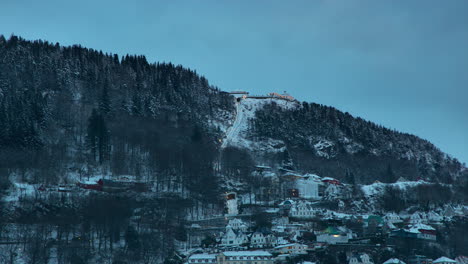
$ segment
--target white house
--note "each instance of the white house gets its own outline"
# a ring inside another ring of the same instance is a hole
[[[427,223],[427,218],[425,213],[423,212],[414,212],[410,217],[410,223],[414,224],[421,223]]]
[[[239,230],[243,232],[247,232],[248,227],[241,219],[235,218],[230,220],[229,219],[228,226],[229,226],[234,230]]]
[[[305,201],[299,201],[291,207],[289,214],[291,217],[302,218],[312,218],[316,216],[317,210],[316,208],[312,207],[310,203]]]
[[[384,219],[386,222],[394,224],[398,223],[402,223],[403,221],[398,214],[397,214],[393,212],[389,213],[387,213],[384,217]]]
[[[245,235],[242,231],[238,230],[234,230],[228,225],[226,229],[226,233],[222,235],[221,241],[221,245],[224,246],[237,247],[243,244],[245,244],[249,242],[247,235]]]
[[[280,245],[275,247],[274,250],[276,252],[280,254],[287,254],[296,255],[303,254],[307,254],[307,252],[308,246],[303,244],[296,243],[292,243],[290,244]]]
[[[374,263],[371,259],[369,255],[365,253],[354,253],[349,259],[349,264],[374,264]]]
[[[277,237],[276,242],[277,245],[283,245],[291,243],[284,237]]]
[[[319,190],[319,186],[321,183],[320,178],[313,177],[312,175],[296,180],[296,189],[297,187],[299,193],[299,197],[309,199],[320,199]]]
[[[269,235],[265,236],[266,243],[267,247],[273,247],[277,245],[277,238],[276,236],[272,234],[267,234]]]
[[[258,232],[254,232],[251,237],[250,243],[251,247],[256,248],[262,248],[266,246],[267,244],[266,237],[262,234],[264,233]]]

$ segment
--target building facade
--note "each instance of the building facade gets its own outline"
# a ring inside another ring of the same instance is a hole
[[[272,256],[269,252],[265,251],[228,251],[220,253],[217,257],[217,263],[220,264],[273,264]]]

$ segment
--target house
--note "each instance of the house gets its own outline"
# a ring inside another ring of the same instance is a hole
[[[419,255],[415,255],[408,257],[408,264],[433,264],[432,259],[425,257],[427,256]]]
[[[382,263],[383,264],[406,264],[406,263],[396,258],[390,258],[390,259]]]
[[[272,256],[269,252],[265,251],[226,251],[221,253],[217,257],[217,263],[222,264],[241,264],[239,263],[246,264],[273,264]]]
[[[265,236],[266,246],[269,247],[273,247],[277,245],[277,238],[276,236],[272,234],[269,234]]]
[[[193,254],[195,255],[191,255],[188,259],[188,264],[197,263],[212,264],[216,264],[217,262],[217,255],[215,254]]]
[[[408,228],[404,229],[393,230],[390,235],[390,236],[394,237],[413,238],[429,240],[435,241],[436,239],[436,230],[430,226],[423,224],[418,223],[420,224],[410,225],[409,224]]]
[[[237,193],[233,192],[229,192],[231,193],[226,193],[226,206],[228,210],[228,215],[237,215],[238,213],[238,206],[237,197]]]
[[[410,223],[414,224],[421,223],[427,223],[427,218],[425,213],[418,212],[414,212],[410,217]]]
[[[222,235],[221,241],[221,245],[227,247],[238,247],[242,245],[246,244],[250,241],[249,240],[246,234],[239,230],[234,230],[229,224],[226,228],[226,233]]]
[[[258,232],[254,232],[251,237],[250,243],[251,247],[256,248],[261,248],[266,247],[267,243],[266,238],[263,234],[264,233]]]
[[[308,245],[296,243],[292,243],[290,244],[280,245],[275,247],[274,250],[276,252],[280,254],[287,254],[294,255],[307,254]]]
[[[354,253],[349,259],[348,263],[351,264],[374,264],[374,263],[371,259],[369,255],[365,253]]]
[[[312,176],[306,176],[308,177],[301,178],[296,180],[296,186],[295,186],[298,191],[298,196],[302,198],[309,199],[320,199],[319,190],[319,185],[322,183],[314,177]]]
[[[276,245],[283,245],[291,243],[284,237],[277,237],[276,241]]]
[[[436,230],[432,227],[428,225],[422,224],[416,224],[414,225],[410,225],[408,230],[412,233],[416,233],[417,234],[417,238],[422,239],[431,240],[435,241],[436,239]]]
[[[443,221],[443,217],[439,214],[433,211],[429,211],[431,212],[427,213],[427,220],[430,222],[435,222],[437,223]]]
[[[384,216],[384,220],[389,223],[395,224],[400,223],[404,222],[403,221],[398,214],[397,214],[393,212],[389,213],[388,213]]]
[[[449,258],[442,256],[444,257],[441,257],[433,261],[433,264],[451,264],[458,263],[454,260]]]
[[[303,201],[299,201],[291,207],[289,214],[290,217],[303,218],[311,218],[315,217],[319,209],[312,207],[312,206],[309,202]]]
[[[101,179],[96,182],[88,181],[82,182],[78,182],[77,185],[79,187],[85,189],[101,191],[103,190],[103,180]]]
[[[229,219],[228,226],[229,226],[234,230],[239,230],[243,232],[247,232],[248,227],[241,219],[235,218],[230,220]]]
[[[330,244],[347,243],[348,243],[349,239],[353,237],[352,232],[342,227],[339,228],[335,227],[328,227],[328,228],[321,232],[316,232],[317,242],[322,242]]]

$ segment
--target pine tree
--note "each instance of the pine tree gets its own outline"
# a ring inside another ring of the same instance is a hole
[[[111,111],[109,95],[108,89],[109,85],[107,80],[106,80],[103,87],[101,95],[99,99],[99,109],[102,114],[106,115]]]
[[[100,115],[96,109],[94,109],[88,121],[87,138],[87,144],[92,156],[92,160],[94,161],[98,160],[101,165],[105,160],[108,160],[110,148],[109,147],[109,138],[110,138],[106,123],[104,119],[101,114]]]

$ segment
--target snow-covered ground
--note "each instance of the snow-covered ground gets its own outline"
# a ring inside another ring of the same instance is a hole
[[[263,107],[267,104],[275,103],[280,106],[286,109],[291,109],[299,106],[296,102],[294,102],[285,100],[269,98],[270,99],[263,99],[247,98],[236,103],[236,115],[232,126],[227,129],[226,134],[221,147],[224,148],[231,146],[242,148],[245,148],[256,151],[275,152],[280,152],[285,150],[285,146],[284,142],[280,140],[268,139],[269,140],[252,141],[247,138],[247,134],[249,127],[249,121],[255,117],[255,112]]]
[[[382,194],[385,187],[389,186],[393,187],[397,187],[401,190],[405,190],[408,188],[412,188],[422,184],[430,184],[430,183],[423,181],[407,181],[403,182],[389,183],[384,183],[378,182],[368,185],[363,185],[361,188],[363,191],[366,197],[371,197],[380,194]]]

